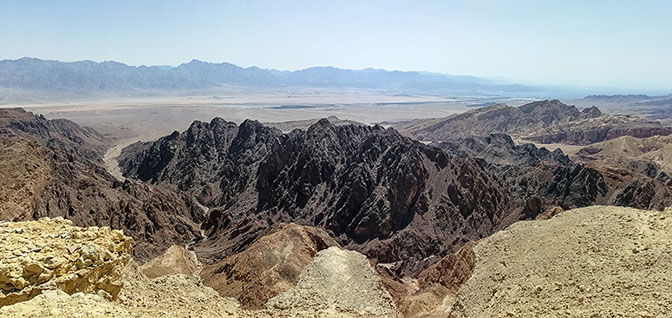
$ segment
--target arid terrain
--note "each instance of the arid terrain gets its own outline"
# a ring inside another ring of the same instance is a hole
[[[627,264],[659,264],[666,247],[651,239],[668,229],[664,213],[594,205],[610,205],[662,210],[672,205],[672,192],[666,127],[649,119],[605,114],[596,108],[581,111],[555,100],[521,105],[525,119],[512,107],[491,106],[441,119],[400,123],[397,130],[362,120],[331,118],[262,123],[254,120],[230,121],[220,118],[191,122],[185,130],[172,132],[153,140],[137,143],[140,133],[112,128],[105,134],[67,120],[53,120],[18,109],[4,109],[0,114],[0,172],[3,176],[0,211],[3,245],[11,247],[3,254],[31,269],[5,268],[2,313],[9,317],[71,315],[84,309],[94,317],[252,317],[466,317],[564,315],[570,316],[656,314],[666,310],[657,297],[667,297],[662,284],[657,292],[646,282],[652,271],[664,276],[665,269]],[[92,233],[106,233],[108,227],[130,236],[119,257],[74,241]],[[41,257],[29,246],[20,247],[32,233],[58,238],[53,247],[34,249],[51,255]],[[101,260],[101,267],[87,283],[67,282],[67,269],[87,276],[79,267]],[[628,288],[610,283],[626,273],[639,276],[640,285]],[[548,272],[529,277],[530,256]],[[133,127],[147,136],[163,133],[163,128],[144,127],[138,123]],[[441,139],[421,142],[403,135],[427,136],[427,130]],[[77,246],[83,246],[95,261],[78,260]],[[569,267],[587,262],[594,262],[594,272]],[[543,135],[566,136],[545,145]],[[601,253],[614,250],[611,246],[626,246],[622,252]],[[526,295],[524,305],[510,295]],[[495,299],[481,293],[495,289]],[[636,305],[628,301],[645,292]],[[60,217],[68,220],[50,221],[42,217]],[[73,112],[85,115],[91,108]],[[106,119],[89,114],[89,120]],[[465,135],[450,133],[457,128]]]
[[[57,2],[0,0],[0,318],[579,318],[672,317],[672,41],[672,1],[235,1],[231,0],[91,1],[62,0]]]

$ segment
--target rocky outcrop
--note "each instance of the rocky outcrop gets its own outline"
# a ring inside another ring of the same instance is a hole
[[[477,161],[467,158],[455,158],[434,147],[425,145],[378,126],[341,125],[336,127],[323,118],[307,130],[295,130],[287,135],[253,121],[245,121],[239,126],[216,118],[209,123],[195,122],[187,131],[166,136],[152,143],[138,144],[123,150],[121,163],[126,176],[135,177],[160,185],[172,185],[189,193],[211,209],[203,225],[207,238],[193,246],[198,255],[207,262],[216,262],[243,250],[261,236],[268,234],[273,225],[282,222],[291,222],[327,229],[343,246],[360,251],[376,262],[393,264],[397,275],[417,273],[430,263],[459,248],[464,242],[486,236],[520,218],[521,211],[511,204],[501,186]]]
[[[541,132],[528,135],[522,137],[527,140],[544,144],[557,143],[580,145],[586,145],[613,139],[624,136],[631,136],[637,138],[643,138],[655,136],[667,136],[672,134],[672,127],[663,126],[660,122],[651,121],[647,121],[637,118],[629,117],[603,118],[601,117],[597,119],[586,120],[562,126],[551,127]]]
[[[267,300],[290,289],[298,282],[300,273],[320,251],[329,247],[339,245],[321,229],[301,226],[293,224],[279,224],[271,233],[259,239],[242,252],[228,257],[223,261],[204,267],[200,274],[205,285],[214,288],[221,296],[236,298],[245,308],[263,308]]]
[[[648,211],[617,207],[596,206],[567,211],[549,220],[516,223],[506,229],[480,241],[474,248],[476,260],[471,278],[459,289],[456,300],[448,317],[540,317],[553,316],[594,317],[598,316],[627,317],[639,316],[657,317],[667,315],[672,295],[668,292],[672,285],[668,277],[672,273],[668,265],[672,258],[672,252],[669,242],[671,237],[672,219],[668,212]]]
[[[584,118],[596,118],[600,117],[604,115],[597,107],[593,105],[593,106],[586,108],[581,111],[581,117]]]
[[[69,220],[44,218],[37,221],[0,223],[0,253],[2,260],[0,267],[0,307],[28,300],[47,290],[61,290],[69,294],[78,292],[99,293],[110,299],[116,299],[122,286],[120,282],[121,270],[131,258],[131,239],[125,236],[119,231],[114,231],[107,228],[82,228],[73,226]]]
[[[631,137],[623,138],[592,145],[581,150],[571,160],[558,149],[552,152],[544,148],[538,148],[531,144],[515,144],[509,136],[501,134],[495,134],[484,137],[466,138],[458,141],[433,143],[451,154],[463,157],[472,157],[484,160],[487,171],[499,178],[501,183],[511,197],[519,199],[524,207],[522,215],[531,218],[552,207],[566,209],[598,204],[609,204],[646,209],[661,209],[672,204],[672,190],[669,186],[667,174],[660,170],[658,166],[669,167],[665,160],[668,155],[661,142]],[[652,139],[665,140],[670,138],[658,136]]]

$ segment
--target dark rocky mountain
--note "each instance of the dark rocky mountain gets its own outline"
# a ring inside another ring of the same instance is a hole
[[[112,61],[98,63],[90,61],[68,62],[50,61],[31,58],[24,58],[17,60],[0,60],[0,87],[36,90],[70,90],[83,94],[88,92],[111,91],[125,91],[141,89],[195,89],[215,87],[222,84],[249,86],[265,86],[280,87],[287,86],[310,87],[344,87],[382,89],[408,93],[464,93],[486,92],[517,93],[534,91],[534,89],[520,85],[501,84],[484,79],[468,76],[459,76],[418,72],[405,72],[368,69],[364,70],[349,70],[330,67],[315,67],[295,72],[266,70],[255,67],[244,68],[228,63],[210,63],[196,60],[173,67],[166,66],[136,67]]]
[[[496,134],[485,137],[472,137],[457,141],[436,143],[434,144],[455,156],[478,158],[485,162],[484,167],[499,179],[503,187],[508,191],[510,196],[518,198],[525,202],[525,211],[533,216],[556,205],[565,209],[574,208],[597,204],[625,206],[643,209],[663,209],[672,204],[672,181],[667,174],[650,162],[632,160],[623,162],[589,156],[580,154],[590,150],[583,150],[575,159],[583,163],[576,163],[558,149],[552,152],[544,148],[538,148],[531,144],[516,145],[509,135]]]
[[[210,123],[195,122],[183,133],[176,132],[151,143],[136,144],[124,149],[120,163],[125,175],[156,184],[176,187],[195,197],[211,210],[202,227],[207,235],[205,240],[195,245],[196,252],[205,260],[217,261],[242,250],[278,222],[292,222],[325,228],[345,246],[361,251],[376,262],[391,263],[397,273],[416,273],[434,260],[456,249],[464,242],[485,236],[521,218],[522,209],[509,198],[502,185],[475,160],[451,156],[437,148],[425,145],[402,136],[394,130],[356,125],[335,126],[323,119],[306,130],[295,130],[287,134],[248,120],[239,126],[216,117]]]
[[[59,150],[68,153],[73,153],[91,160],[100,161],[104,153],[111,141],[92,129],[87,127],[82,127],[69,120],[63,119],[48,120],[42,115],[36,115],[19,108],[4,108],[0,110],[0,135],[25,137],[53,150]]]
[[[100,149],[98,143],[88,143],[88,140],[99,141],[99,135],[92,130],[80,127],[69,121],[45,119],[20,110],[3,110],[0,114],[0,122],[3,128],[0,134],[0,220],[16,221],[37,219],[43,217],[64,217],[79,226],[108,226],[114,229],[120,229],[134,238],[134,256],[141,262],[156,256],[173,244],[184,245],[198,239],[201,235],[198,226],[204,219],[203,210],[197,206],[187,197],[169,190],[132,181],[121,182],[112,177],[97,161]]]
[[[595,106],[579,111],[576,107],[567,105],[557,100],[532,102],[519,107],[497,105],[476,109],[468,112],[454,115],[444,118],[416,120],[397,124],[393,126],[404,134],[421,140],[434,141],[443,141],[458,140],[475,136],[481,137],[496,133],[504,133],[516,138],[542,143],[587,144],[598,142],[626,135],[638,137],[643,137],[672,134],[672,127],[667,127],[656,121],[650,121],[632,116],[605,115]]]
[[[503,186],[511,195],[525,202],[525,213],[530,216],[539,214],[554,206],[559,206],[564,209],[588,206],[592,204],[602,204],[606,202],[609,190],[601,174],[596,170],[573,162],[559,150],[552,151],[529,144],[516,145],[509,135],[501,134],[494,134],[484,137],[470,137],[458,141],[434,143],[440,148],[456,156],[478,158],[485,162],[484,167],[499,179]]]

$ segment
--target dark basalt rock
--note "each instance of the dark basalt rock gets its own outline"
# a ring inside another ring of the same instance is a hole
[[[244,248],[279,222],[292,222],[325,228],[344,245],[362,252],[377,262],[395,263],[397,273],[416,273],[431,261],[453,251],[466,241],[486,236],[518,219],[522,209],[512,204],[499,183],[475,160],[451,156],[437,148],[425,145],[378,126],[343,125],[335,126],[326,120],[321,120],[306,130],[295,130],[286,135],[252,121],[246,121],[237,128],[229,123],[219,134],[217,123],[226,123],[219,118],[208,124],[196,122],[185,132],[160,139],[153,143],[133,145],[122,152],[122,169],[127,176],[135,176],[156,184],[173,185],[190,193],[212,209],[209,216],[202,226],[208,237],[194,247],[200,257],[207,261],[217,261]],[[196,126],[208,130],[197,134],[192,133]],[[162,158],[172,158],[165,163]]]

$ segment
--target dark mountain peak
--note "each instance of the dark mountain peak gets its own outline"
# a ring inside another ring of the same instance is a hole
[[[246,119],[240,124],[239,128],[239,132],[244,133],[242,134],[247,134],[250,132],[265,131],[274,130],[274,128],[267,127],[262,124],[258,121],[256,120]]]
[[[547,100],[534,102],[520,106],[519,109],[525,113],[539,112],[558,111],[568,112],[574,114],[574,113],[578,114],[579,112],[575,106],[570,106],[563,103],[559,100],[555,99],[553,100]]]
[[[307,131],[308,134],[311,135],[315,134],[328,132],[333,133],[335,132],[335,126],[326,118],[321,118],[314,124],[309,127]]]
[[[587,118],[594,118],[601,117],[603,114],[599,108],[593,105],[592,107],[586,108],[581,111],[582,117]]]
[[[491,134],[485,138],[485,141],[490,144],[501,144],[511,148],[515,147],[515,143],[512,138],[512,137],[507,134],[497,133],[495,134]]]
[[[210,121],[209,125],[212,127],[234,126],[236,126],[237,125],[233,122],[226,121],[226,120],[220,117],[215,117]]]

